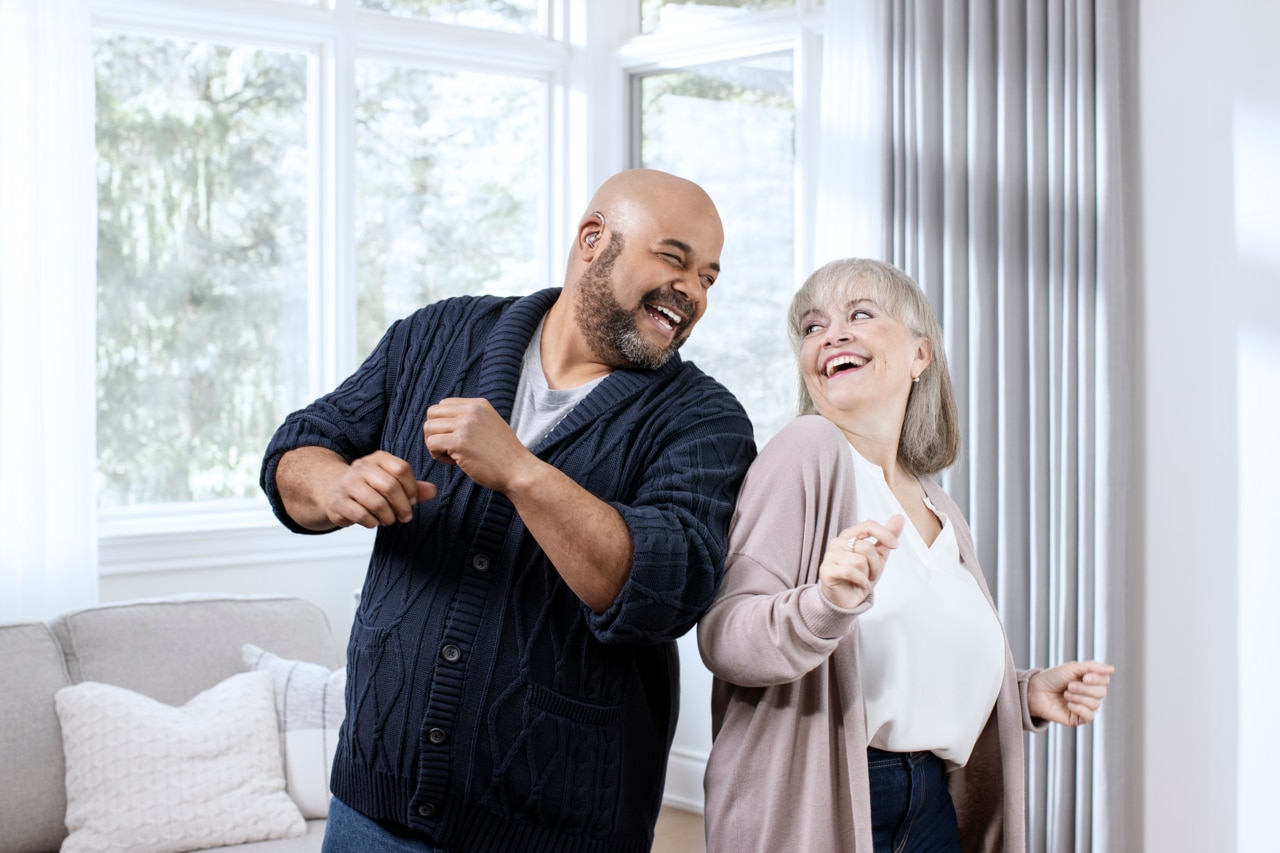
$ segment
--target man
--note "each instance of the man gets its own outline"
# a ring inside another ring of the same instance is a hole
[[[713,202],[697,185],[663,172],[631,169],[602,185],[576,230],[563,287],[521,298],[465,297],[432,304],[393,325],[369,359],[340,388],[286,419],[266,451],[261,482],[279,518],[295,532],[320,532],[355,524],[379,528],[348,650],[347,712],[334,764],[326,851],[380,849],[473,853],[522,850],[624,853],[650,850],[677,713],[678,667],[674,643],[711,603],[723,571],[727,531],[736,491],[755,452],[750,421],[731,393],[675,353],[704,312],[718,270],[724,232]]]

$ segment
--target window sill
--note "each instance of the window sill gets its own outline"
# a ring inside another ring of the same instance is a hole
[[[374,531],[356,527],[320,536],[297,535],[287,530],[276,520],[264,501],[247,501],[98,511],[99,573],[104,576],[173,571],[330,560],[346,558],[366,559],[373,545]]]

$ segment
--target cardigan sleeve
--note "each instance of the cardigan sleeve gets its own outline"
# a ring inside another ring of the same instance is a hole
[[[274,478],[281,458],[291,450],[309,446],[330,449],[349,463],[386,447],[389,423],[398,432],[417,433],[421,428],[421,412],[425,412],[426,401],[418,396],[420,383],[414,381],[443,329],[466,328],[481,301],[467,296],[434,302],[391,324],[380,341],[356,371],[334,389],[303,408],[290,414],[276,431],[265,452],[259,481],[277,518],[291,531],[306,534],[324,533],[303,528],[287,515]]]
[[[729,524],[740,485],[756,450],[751,422],[737,402],[724,390],[721,399],[706,397],[688,402],[691,414],[676,419],[659,443],[660,449],[646,466],[639,490],[632,500],[611,503],[625,521],[633,541],[632,571],[612,605],[599,615],[583,606],[592,634],[603,643],[659,643],[673,640],[690,630],[711,603],[723,577]]]
[[[742,686],[758,687],[793,682],[825,661],[854,626],[857,615],[872,606],[872,597],[852,611],[832,604],[817,588],[818,570],[830,539],[856,521],[852,463],[843,434],[827,420],[810,415],[792,422],[775,436],[752,466],[743,485],[731,532],[725,581],[716,600],[698,627],[699,648],[706,666],[721,680]]]

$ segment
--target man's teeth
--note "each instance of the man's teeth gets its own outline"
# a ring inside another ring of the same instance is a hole
[[[830,377],[840,370],[846,368],[857,368],[861,367],[866,363],[865,360],[851,355],[842,355],[834,358],[827,363],[825,371],[827,377]]]
[[[668,320],[672,328],[680,325],[682,319],[680,315],[671,310],[659,305],[651,305],[650,308],[662,315]]]

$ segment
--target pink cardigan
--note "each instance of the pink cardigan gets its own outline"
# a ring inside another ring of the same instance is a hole
[[[752,465],[740,493],[731,532],[726,578],[715,602],[698,626],[699,651],[713,675],[713,745],[705,777],[708,853],[793,850],[809,853],[872,853],[864,707],[859,679],[856,616],[874,603],[874,597],[854,611],[835,607],[817,588],[818,568],[830,538],[857,521],[853,463],[844,433],[824,418],[806,415],[790,423],[772,439]],[[1006,640],[1006,672],[994,710],[965,767],[950,773],[949,786],[957,811],[964,851],[1025,853],[1023,732],[1044,729],[1026,713],[1026,683],[1035,670],[1016,672]],[[971,534],[957,506],[934,481],[920,480],[931,501],[954,522],[962,561],[991,600],[974,552]]]

